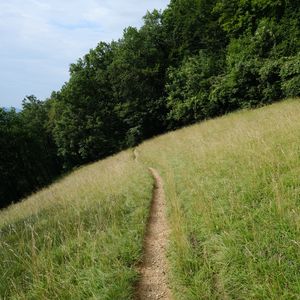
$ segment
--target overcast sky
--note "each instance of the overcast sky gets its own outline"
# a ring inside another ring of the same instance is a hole
[[[0,106],[21,108],[21,102],[25,96],[33,94],[43,100],[49,96],[53,90],[59,90],[63,84],[69,77],[68,73],[69,65],[85,54],[100,41],[107,41],[116,40],[121,37],[124,28],[130,26],[139,27],[142,23],[142,18],[147,10],[151,11],[155,8],[164,9],[170,0],[0,0]]]

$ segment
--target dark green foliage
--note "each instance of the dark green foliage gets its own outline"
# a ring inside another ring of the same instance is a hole
[[[6,111],[0,108],[0,207],[3,207],[13,201],[17,201],[19,198],[48,183],[60,173],[60,164],[57,155],[57,150],[50,133],[47,131],[46,124],[48,107],[48,103],[39,101],[34,96],[30,96],[23,100],[23,111],[17,114],[15,110]]]
[[[213,12],[205,11],[205,15],[218,16],[218,22],[226,38],[218,42],[221,48],[215,47],[215,52],[206,57],[201,54],[197,56],[188,54],[179,67],[169,69],[169,80],[166,88],[168,92],[167,102],[170,110],[168,117],[172,124],[186,124],[226,113],[241,108],[258,106],[272,102],[287,96],[299,96],[299,57],[298,52],[300,48],[300,38],[299,9],[294,1],[260,1],[256,0],[248,1],[234,1],[220,0],[211,8]],[[181,8],[180,13],[185,12],[185,17],[181,16],[187,23],[191,21],[188,5],[192,6],[191,2],[200,4],[200,1],[173,1],[173,8],[177,6]],[[207,67],[211,63],[210,72],[207,73]],[[206,42],[206,54],[210,48]],[[206,27],[201,28],[203,33]]]
[[[113,93],[108,71],[108,67],[112,62],[112,51],[111,46],[101,42],[96,48],[75,64],[71,64],[70,71],[71,77],[68,83],[64,85],[60,92],[52,94],[52,114],[53,118],[52,130],[54,139],[58,147],[58,153],[63,159],[65,168],[69,168],[83,163],[95,160],[100,157],[106,156],[117,151],[119,147],[120,133],[118,128],[122,128],[115,107],[116,103],[111,95]]]
[[[116,109],[126,131],[122,143],[123,147],[132,146],[139,142],[156,134],[163,132],[165,128],[165,123],[166,107],[163,98],[165,94],[164,88],[165,84],[165,76],[167,64],[168,49],[165,40],[165,36],[161,22],[161,16],[159,12],[155,10],[144,17],[144,24],[140,30],[130,27],[124,31],[124,35],[115,48],[113,64],[109,68],[114,100],[117,102]]]
[[[167,36],[168,43],[170,48],[169,53],[170,63],[177,66],[187,57],[198,54],[199,50],[206,50],[213,53],[217,56],[219,52],[223,51],[226,44],[227,38],[218,22],[218,16],[213,9],[216,4],[217,0],[174,0],[170,2],[169,7],[164,11],[162,20]]]
[[[169,69],[168,76],[169,80],[166,89],[168,93],[167,103],[170,110],[168,116],[172,127],[183,124],[188,124],[196,120],[200,120],[213,115],[214,107],[214,103],[209,102],[209,93],[211,85],[215,82],[215,77],[220,69],[217,58],[210,55],[201,50],[199,54],[189,58],[178,68],[173,67]]]
[[[69,168],[107,156],[129,146],[135,145],[144,139],[164,131],[165,125],[166,106],[164,100],[165,93],[164,89],[168,50],[165,44],[164,34],[160,20],[161,16],[157,10],[144,16],[144,24],[140,30],[130,27],[125,30],[123,38],[110,44],[101,43],[70,68],[71,79],[63,87],[61,91],[52,95],[52,132],[58,148],[58,153],[63,159],[65,168]]]
[[[300,51],[296,56],[285,58],[280,71],[280,76],[282,80],[281,85],[284,95],[288,97],[291,96],[299,96],[300,94]]]
[[[257,107],[287,97],[300,96],[300,7],[297,0],[171,0],[169,6],[162,12],[155,10],[146,14],[143,26],[139,29],[128,26],[120,40],[108,43],[101,43],[70,67],[70,79],[58,92],[54,92],[48,100],[42,103],[33,98],[28,99],[21,114],[1,110],[1,177],[1,199],[15,199],[53,178],[62,163],[65,170],[102,158],[139,143],[143,140],[166,131],[201,120],[224,114],[240,108]],[[17,173],[26,180],[14,180]]]

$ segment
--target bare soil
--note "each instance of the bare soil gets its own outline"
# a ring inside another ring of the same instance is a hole
[[[167,274],[168,270],[166,256],[166,246],[167,248],[169,230],[166,215],[166,209],[165,198],[162,179],[155,169],[149,168],[150,171],[155,180],[155,184],[154,188],[150,214],[145,238],[144,243],[144,252],[143,261],[139,269],[141,277],[137,289],[137,299],[142,300],[152,300],[157,299],[172,300],[171,292],[168,286]]]

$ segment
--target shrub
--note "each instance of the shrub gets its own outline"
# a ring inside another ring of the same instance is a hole
[[[293,96],[299,96],[300,94],[300,51],[297,55],[287,58],[285,58],[285,60],[281,67],[280,76],[282,81],[281,86],[284,96],[290,97]]]

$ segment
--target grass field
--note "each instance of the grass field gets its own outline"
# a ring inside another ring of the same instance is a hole
[[[154,166],[159,170],[165,182],[165,187],[169,209],[169,218],[172,231],[169,258],[171,269],[172,288],[178,299],[300,299],[300,100],[279,103],[253,111],[243,111],[174,132],[144,143],[139,149],[140,157],[147,165]]]
[[[134,284],[137,278],[137,273],[134,266],[141,258],[142,242],[152,191],[152,179],[140,164],[133,161],[131,150],[129,151],[80,169],[59,182],[31,197],[22,203],[0,212],[0,299],[132,299]]]
[[[0,299],[13,299],[133,299],[134,285],[137,279],[135,267],[141,258],[142,242],[151,198],[153,181],[147,170],[148,166],[156,168],[163,178],[168,207],[168,218],[171,230],[168,258],[170,266],[170,279],[174,297],[179,300],[210,299],[300,299],[300,100],[285,101],[255,110],[238,112],[176,131],[145,142],[137,148],[139,163],[133,160],[132,150],[80,169],[48,188],[30,197],[25,201],[0,212]]]

